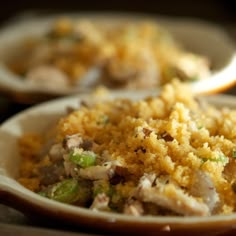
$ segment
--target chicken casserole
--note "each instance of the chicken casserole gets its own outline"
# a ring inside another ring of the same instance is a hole
[[[110,211],[137,216],[148,215],[207,216],[221,214],[232,214],[236,209],[236,110],[225,108],[217,108],[193,96],[189,88],[175,80],[172,84],[166,84],[160,95],[135,101],[128,99],[119,98],[94,102],[81,102],[79,108],[69,110],[50,131],[42,134],[35,133],[25,134],[19,139],[19,145],[22,158],[19,182],[36,193],[53,200],[88,208],[95,211]]]

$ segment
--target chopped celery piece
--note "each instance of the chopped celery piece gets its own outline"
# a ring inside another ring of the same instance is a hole
[[[82,180],[78,180],[79,188],[79,192],[77,196],[76,205],[85,206],[87,202],[88,203],[91,199],[92,195],[91,183],[90,181]]]
[[[74,150],[70,152],[69,157],[70,161],[78,165],[83,168],[89,167],[94,165],[96,160],[96,154],[94,152],[90,151],[84,151],[80,153],[75,150]]]
[[[47,197],[48,196],[47,192],[41,191],[37,193],[39,195],[43,197]]]
[[[79,185],[76,179],[67,179],[54,185],[51,190],[48,197],[51,199],[62,202],[67,203],[72,203],[76,201],[77,199],[78,194],[79,190]]]
[[[97,181],[93,188],[93,193],[94,197],[99,194],[103,193],[107,195],[107,196],[111,196],[112,195],[112,191],[111,186],[108,181],[104,180],[99,180],[101,181]]]

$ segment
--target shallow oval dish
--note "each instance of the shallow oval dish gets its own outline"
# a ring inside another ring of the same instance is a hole
[[[15,179],[17,177],[20,160],[17,144],[17,138],[26,132],[39,132],[46,129],[51,122],[55,122],[65,111],[67,106],[77,107],[79,101],[88,98],[89,94],[88,95],[75,96],[48,102],[27,110],[15,116],[7,121],[1,126],[0,131],[0,202],[13,207],[21,211],[26,214],[34,217],[54,220],[51,222],[61,222],[65,223],[98,233],[100,232],[119,233],[152,234],[154,233],[159,235],[166,234],[166,230],[171,235],[182,233],[189,233],[205,235],[217,235],[220,233],[236,233],[236,214],[224,216],[196,217],[176,217],[146,216],[136,217],[119,214],[94,211],[61,203],[42,197],[19,184]],[[207,98],[210,102],[218,106],[228,106],[236,109],[236,101],[234,97],[218,95]],[[112,97],[125,97],[135,99],[145,97],[148,93],[122,92],[113,93]]]
[[[236,63],[235,48],[234,44],[225,32],[219,27],[215,25],[195,19],[181,18],[154,17],[142,15],[136,15],[116,13],[91,13],[89,14],[69,14],[45,16],[39,16],[34,14],[24,15],[13,21],[0,30],[0,53],[3,60],[5,55],[9,53],[9,47],[13,51],[18,42],[28,36],[39,36],[45,33],[57,18],[64,16],[77,19],[89,19],[103,22],[107,22],[107,18],[112,23],[126,21],[137,21],[150,20],[155,21],[169,31],[177,41],[185,48],[191,52],[208,57],[213,66],[211,78],[191,83],[195,93],[214,93],[225,89],[235,84],[236,78]],[[31,83],[27,83],[19,76],[10,71],[3,62],[0,61],[0,90],[14,99],[19,102],[30,103],[34,103],[51,98],[70,94],[87,92],[88,88],[78,87],[80,88],[65,87],[58,89],[37,86]],[[92,72],[87,76],[94,76]]]

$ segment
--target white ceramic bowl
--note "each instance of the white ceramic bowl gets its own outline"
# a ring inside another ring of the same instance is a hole
[[[130,20],[134,21],[149,20],[153,20],[164,27],[188,50],[207,57],[211,61],[213,66],[212,71],[212,76],[208,79],[195,82],[192,83],[193,91],[197,93],[202,93],[217,92],[235,84],[236,78],[236,62],[235,45],[225,32],[219,26],[195,19],[183,18],[152,17],[147,15],[136,15],[116,13],[89,13],[83,14],[63,14],[68,17],[79,19],[83,18],[90,19],[94,19],[97,21],[103,21],[111,23]],[[0,90],[20,102],[33,103],[57,96],[86,92],[87,89],[66,87],[60,89],[44,88],[28,83],[17,75],[8,70],[5,64],[0,62]],[[58,14],[46,16],[42,16],[33,14],[26,14],[12,21],[0,30],[0,59],[11,52],[20,40],[30,35],[39,36],[45,33],[50,27],[55,19],[63,15]]]
[[[36,194],[25,188],[16,181],[20,160],[17,144],[17,139],[25,132],[39,132],[45,130],[51,122],[55,122],[65,111],[66,106],[73,106],[77,107],[80,100],[88,98],[90,95],[81,95],[57,100],[45,103],[29,109],[15,116],[7,121],[0,127],[0,202],[13,207],[32,217],[38,217],[42,219],[50,219],[54,222],[61,222],[70,224],[100,233],[102,232],[131,234],[133,233],[142,235],[147,234],[161,235],[169,231],[169,235],[174,235],[178,233],[209,235],[215,235],[227,232],[236,233],[236,213],[231,215],[225,216],[195,217],[171,217],[151,216],[133,217],[120,214],[100,212],[95,212],[84,208],[72,206],[47,199]],[[236,108],[236,101],[235,97],[218,95],[207,98],[210,102],[219,106],[228,106],[232,108]],[[113,97],[125,97],[133,99],[144,97],[147,93],[124,92],[122,93],[113,93]]]

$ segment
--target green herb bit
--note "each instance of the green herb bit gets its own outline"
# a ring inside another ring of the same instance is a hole
[[[220,154],[218,158],[217,157],[217,161],[219,161],[223,163],[224,165],[228,163],[229,161],[228,156],[227,158],[224,154]]]
[[[84,151],[80,153],[75,150],[77,149],[75,149],[70,152],[69,157],[70,161],[78,165],[83,168],[89,167],[94,165],[96,160],[96,154],[94,152],[90,151]]]
[[[97,121],[97,125],[105,125],[109,123],[109,121],[110,121],[108,116],[106,115],[103,115],[99,116],[99,117]]]
[[[232,152],[232,156],[235,160],[236,158],[236,152],[235,148]]]
[[[170,80],[171,79],[175,77],[176,77],[176,69],[173,67],[166,67],[163,72],[165,77],[166,77],[166,79]]]
[[[204,163],[210,159],[204,157],[202,158],[201,156],[201,161]]]
[[[207,161],[218,162],[222,162],[224,165],[228,163],[229,160],[228,159],[225,155],[221,154],[220,153],[219,157],[215,158],[206,158],[204,157],[200,159],[205,163]]]
[[[82,37],[78,35],[73,34],[73,32],[69,32],[71,31],[65,33],[61,33],[61,34],[52,30],[53,31],[49,31],[45,36],[46,39],[53,40],[67,40],[73,42],[82,41]]]
[[[77,198],[79,190],[79,185],[77,180],[73,179],[67,179],[54,185],[51,190],[48,196],[51,199],[61,202],[68,203],[72,203],[77,201]]]
[[[196,128],[198,128],[198,130],[200,130],[205,126],[202,125],[200,125]]]
[[[197,75],[193,75],[195,76],[189,77],[189,81],[194,82],[199,80],[199,77]]]

